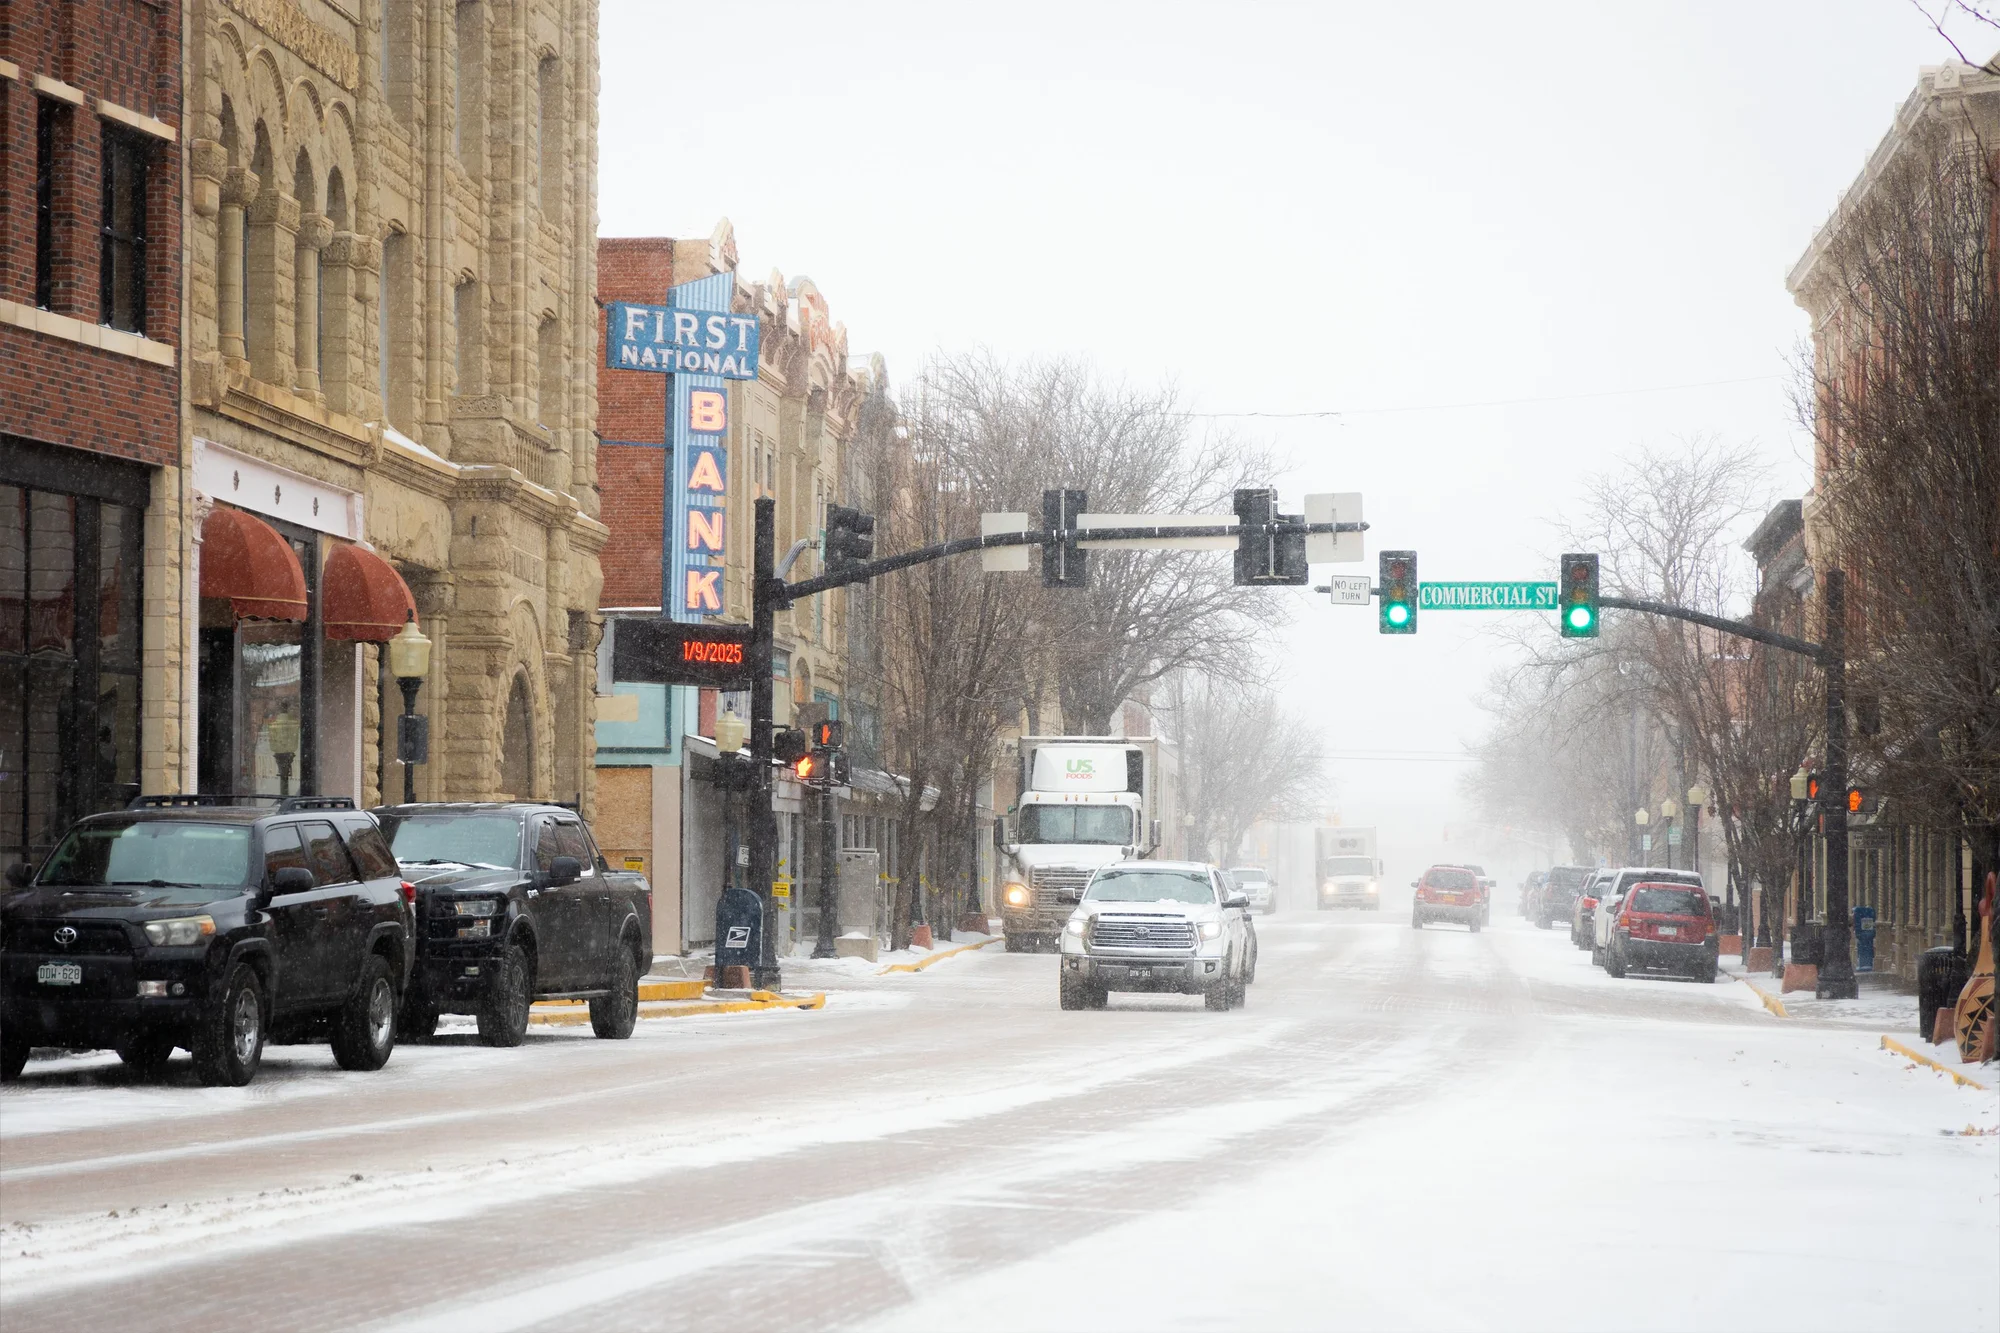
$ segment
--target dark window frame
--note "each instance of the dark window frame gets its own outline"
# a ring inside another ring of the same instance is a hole
[[[144,336],[147,324],[147,198],[153,145],[150,138],[106,121],[102,125],[102,208],[100,228],[100,324]],[[128,291],[118,291],[116,256],[123,250],[129,250]],[[129,196],[131,228],[120,227],[121,196]],[[119,323],[121,295],[125,298],[130,314],[129,323]]]
[[[61,104],[50,98],[37,98],[36,132],[35,223],[35,305],[44,310],[53,308],[55,231],[54,205],[57,123],[64,109]]]

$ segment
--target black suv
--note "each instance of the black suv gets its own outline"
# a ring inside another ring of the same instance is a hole
[[[473,1013],[483,1042],[504,1048],[523,1042],[535,998],[588,1000],[593,1031],[601,1038],[629,1038],[637,1016],[639,981],[652,962],[652,891],[643,874],[611,870],[575,809],[554,804],[467,802],[386,806],[375,809],[405,875],[416,885],[417,961],[402,1015],[402,1034],[413,1039],[433,1035],[441,1012]]]
[[[204,1083],[240,1086],[254,1078],[266,1041],[327,1039],[341,1068],[372,1071],[387,1063],[395,1041],[394,1020],[411,964],[411,892],[375,819],[346,798],[205,796],[142,796],[126,811],[89,816],[74,825],[36,873],[17,865],[8,872],[15,889],[0,906],[0,1077],[16,1079],[33,1047],[114,1048],[126,1063],[146,1072],[163,1067],[177,1046],[189,1049]]]

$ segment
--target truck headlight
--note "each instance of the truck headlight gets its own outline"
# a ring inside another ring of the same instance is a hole
[[[1378,892],[1378,884],[1374,882],[1370,882],[1367,887],[1367,893],[1374,894]]]
[[[1072,917],[1065,923],[1064,932],[1079,939],[1085,934],[1085,921],[1079,917]]]
[[[488,917],[495,915],[498,910],[498,902],[493,899],[470,899],[457,901],[452,905],[457,916]]]
[[[202,915],[189,917],[145,922],[144,930],[150,945],[170,947],[195,945],[215,933],[215,924],[211,916]]]
[[[1199,937],[1203,940],[1213,940],[1219,938],[1223,932],[1223,923],[1219,921],[1208,921],[1200,924],[1198,928]]]
[[[1026,907],[1032,904],[1032,895],[1027,886],[1018,882],[1010,882],[1004,888],[1004,900],[1007,905],[1015,907]]]

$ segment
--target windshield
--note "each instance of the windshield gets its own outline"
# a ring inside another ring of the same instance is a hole
[[[52,854],[37,882],[49,886],[144,885],[152,886],[239,887],[249,883],[250,827],[150,820],[123,823],[97,823],[74,830]]]
[[[1024,843],[1126,845],[1132,842],[1130,813],[1124,806],[1062,805],[1025,805],[1020,812],[1020,841]]]
[[[396,858],[403,863],[455,862],[468,865],[514,868],[517,863],[521,827],[516,819],[505,815],[419,815],[400,818],[385,816],[383,820]]]
[[[1642,886],[1635,889],[1630,896],[1629,910],[1634,912],[1694,916],[1706,916],[1708,912],[1707,894],[1699,889],[1663,888]]]
[[[1087,901],[1118,902],[1150,902],[1161,901],[1213,905],[1216,900],[1207,873],[1199,870],[1146,869],[1104,871],[1094,879],[1085,895]]]
[[[1571,867],[1556,867],[1548,873],[1548,886],[1555,889],[1574,890],[1581,889],[1591,872],[1585,868]]]
[[[1261,868],[1251,867],[1230,868],[1229,873],[1239,881],[1246,883],[1259,883],[1268,881],[1269,877],[1267,872]]]
[[[1361,857],[1336,857],[1326,859],[1322,864],[1322,876],[1372,876],[1374,872],[1374,863],[1371,858]]]

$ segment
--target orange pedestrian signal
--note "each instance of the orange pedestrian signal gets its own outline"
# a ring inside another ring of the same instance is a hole
[[[1859,787],[1850,789],[1848,793],[1847,806],[1850,813],[1857,813],[1861,810],[1865,797],[1864,792]]]
[[[793,763],[792,767],[797,780],[801,782],[807,782],[816,777],[819,767],[819,760],[817,756],[810,753],[801,757]]]

